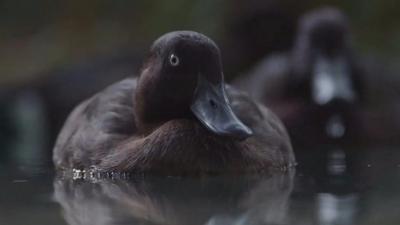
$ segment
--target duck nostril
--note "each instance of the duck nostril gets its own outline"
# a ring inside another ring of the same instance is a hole
[[[217,107],[217,105],[215,101],[213,100],[209,100],[209,102],[212,108],[216,109]]]

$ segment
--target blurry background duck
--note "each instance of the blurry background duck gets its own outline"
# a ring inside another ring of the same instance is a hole
[[[368,112],[369,97],[377,94],[370,90],[376,87],[378,82],[373,83],[378,75],[369,69],[374,66],[367,65],[354,52],[348,19],[340,10],[330,7],[325,7],[317,9],[306,14],[299,20],[298,29],[293,48],[290,52],[271,55],[260,62],[248,73],[240,77],[234,82],[236,86],[245,91],[271,108],[282,119],[288,130],[296,147],[301,148],[313,146],[320,144],[353,144],[361,141],[365,142],[367,137],[373,140],[390,139],[397,135],[395,130],[399,131],[399,126],[395,125],[380,127],[383,123],[382,119],[388,120],[394,120],[394,114],[389,117],[371,118],[372,113]]]
[[[296,164],[288,134],[278,118],[266,108],[231,87],[225,87],[219,49],[211,39],[199,33],[190,31],[178,31],[165,34],[155,41],[141,71],[139,79],[128,78],[105,89],[82,103],[73,110],[60,133],[55,146],[53,158],[56,169],[84,169],[95,168],[101,171],[134,172],[151,172],[169,174],[189,174],[258,172],[262,171],[283,170]]]

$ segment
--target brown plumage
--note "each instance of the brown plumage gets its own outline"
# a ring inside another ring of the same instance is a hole
[[[281,122],[268,109],[253,101],[246,95],[224,85],[219,49],[214,42],[205,36],[195,32],[182,31],[169,33],[156,40],[150,51],[150,55],[144,65],[139,79],[129,78],[113,85],[80,104],[70,115],[58,137],[54,151],[53,160],[58,169],[94,167],[102,171],[149,172],[168,174],[191,174],[204,173],[268,171],[274,168],[284,168],[294,164],[294,157],[288,136]]]
[[[300,19],[296,38],[293,49],[289,52],[271,55],[260,62],[248,73],[238,78],[234,83],[235,87],[247,92],[251,96],[263,103],[279,116],[287,128],[292,139],[295,149],[312,148],[318,144],[345,143],[356,140],[361,129],[362,125],[358,118],[362,105],[365,101],[364,91],[365,87],[364,80],[364,72],[356,58],[351,45],[350,31],[346,16],[338,9],[329,7],[315,10],[306,14]],[[333,120],[345,128],[344,134],[331,134]]]

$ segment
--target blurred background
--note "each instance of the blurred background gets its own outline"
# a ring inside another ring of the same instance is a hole
[[[115,81],[136,74],[149,47],[156,38],[165,33],[174,30],[194,30],[205,34],[215,40],[221,48],[225,74],[228,81],[247,71],[259,60],[269,54],[290,49],[296,33],[297,19],[306,12],[317,7],[330,5],[338,7],[349,17],[354,47],[357,53],[388,73],[375,74],[379,79],[384,78],[400,86],[400,65],[400,16],[394,0],[319,1],[315,0],[293,1],[271,0],[258,1],[224,0],[196,0],[190,1],[180,0],[158,1],[145,0],[125,1],[121,0],[87,1],[38,0],[34,1],[16,0],[0,0],[0,119],[0,166],[25,163],[32,164],[51,164],[51,150],[58,132],[68,114],[76,104]],[[384,85],[375,89],[377,93],[372,96],[372,107],[378,107],[384,96],[380,98],[385,89]]]

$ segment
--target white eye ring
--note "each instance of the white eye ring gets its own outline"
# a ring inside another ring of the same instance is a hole
[[[174,54],[171,54],[169,58],[169,61],[172,66],[178,66],[180,62],[179,58]]]

